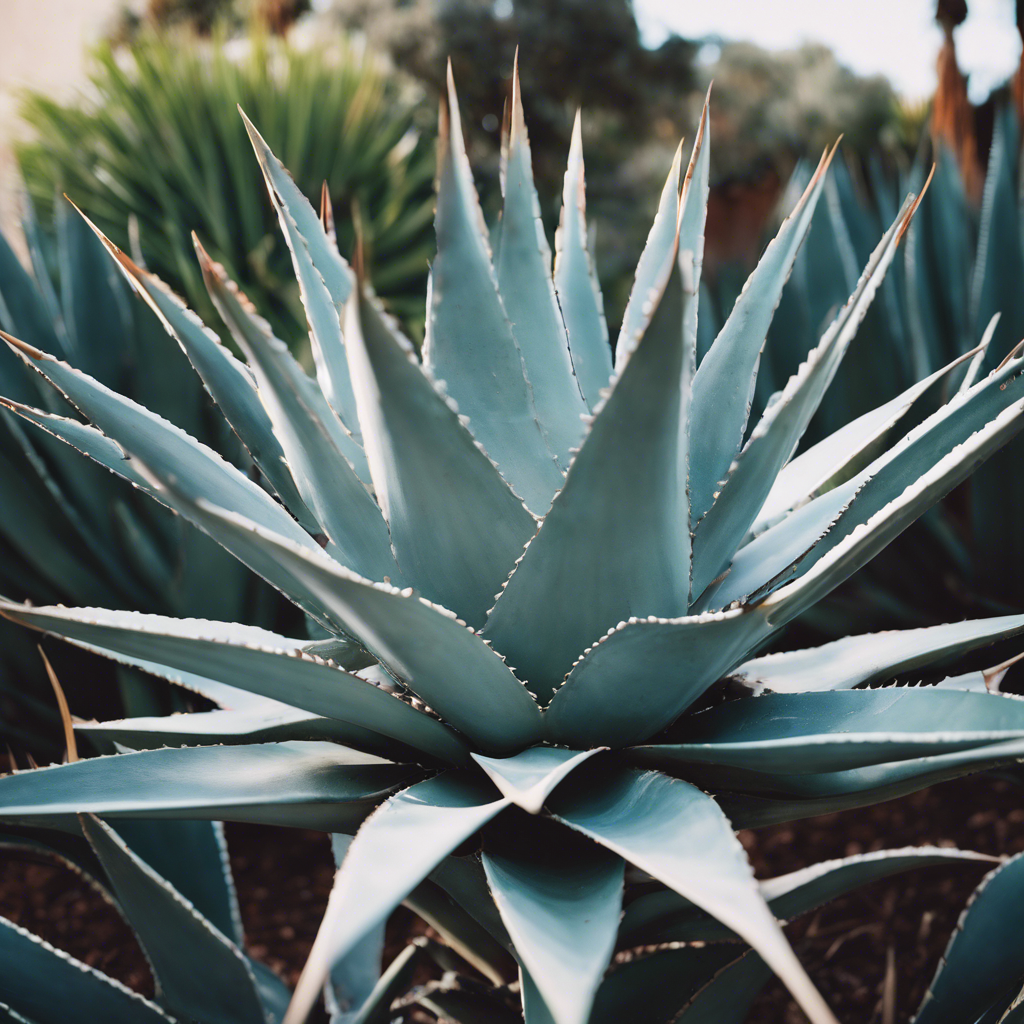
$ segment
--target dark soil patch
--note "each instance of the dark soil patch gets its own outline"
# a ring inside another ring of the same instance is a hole
[[[909,1021],[927,988],[958,917],[987,866],[968,864],[924,869],[878,883],[802,919],[788,929],[798,954],[844,1024],[880,1024],[887,958],[894,962],[896,1022]],[[1019,786],[1003,779],[983,775],[948,783],[888,804],[740,834],[760,878],[781,874],[826,859],[899,846],[948,845],[1001,856],[1024,850],[1024,801]],[[227,833],[249,951],[294,985],[308,954],[329,896],[334,870],[328,839],[317,832],[228,824]],[[0,913],[90,965],[151,996],[153,976],[129,928],[95,890],[72,871],[41,856],[30,858],[21,855],[0,857]],[[801,1024],[805,1019],[781,986],[773,982],[764,990],[749,1018],[751,1024]],[[391,917],[385,959],[392,959],[412,936],[434,933],[404,908]]]

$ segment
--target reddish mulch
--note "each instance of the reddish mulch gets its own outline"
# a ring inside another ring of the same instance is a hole
[[[883,881],[809,916],[788,929],[802,960],[844,1024],[882,1022],[881,1001],[888,955],[894,959],[896,1022],[909,1021],[928,984],[964,904],[987,867],[967,864],[924,869]],[[760,877],[784,873],[820,860],[890,847],[928,844],[958,846],[994,854],[1012,854],[1024,849],[1024,804],[1019,786],[991,776],[978,776],[945,784],[884,805],[740,834]],[[328,839],[316,832],[228,824],[227,834],[250,952],[294,984],[323,914],[334,873]],[[75,874],[57,864],[0,857],[0,913],[46,938],[51,943],[146,994],[152,995],[152,976],[134,937],[112,908]],[[761,995],[749,1019],[757,1024],[799,1024],[805,1020],[782,987],[772,982]],[[387,956],[390,960],[413,935],[430,933],[424,923],[402,909],[389,922]]]

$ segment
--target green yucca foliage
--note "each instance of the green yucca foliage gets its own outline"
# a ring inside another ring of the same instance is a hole
[[[930,196],[908,231],[907,240],[830,391],[830,401],[819,410],[807,439],[818,440],[983,342],[988,350],[980,359],[982,373],[992,370],[1024,336],[1024,232],[1019,204],[1019,132],[1015,113],[1007,106],[997,117],[982,206],[976,211],[966,197],[954,157],[940,146]],[[872,566],[855,589],[814,620],[830,631],[841,632],[851,610],[876,626],[923,623],[949,617],[951,606],[972,614],[983,608],[1009,610],[1024,606],[1024,483],[1018,470],[1024,447],[1015,441],[971,479],[967,492],[926,519],[925,525]],[[825,184],[826,193],[776,312],[758,383],[760,404],[796,369],[848,293],[883,224],[890,222],[897,208],[897,183],[876,164],[869,164],[869,181],[860,184],[841,163]],[[917,191],[929,170],[923,158],[910,169],[899,186]],[[729,305],[731,288],[727,275],[717,299]],[[794,186],[802,189],[810,171],[796,174]]]
[[[65,191],[103,230],[127,249],[126,225],[136,216],[152,269],[182,292],[205,319],[215,315],[192,255],[190,231],[197,231],[290,345],[306,336],[306,322],[286,250],[275,233],[275,216],[251,176],[248,140],[234,107],[238,103],[254,117],[307,194],[320,196],[322,183],[342,217],[342,246],[352,246],[351,209],[358,206],[371,280],[392,311],[422,329],[422,294],[431,247],[433,161],[416,128],[417,96],[384,70],[377,58],[345,42],[302,49],[279,40],[255,38],[210,46],[179,36],[143,35],[126,49],[101,48],[95,53],[94,101],[63,104],[41,94],[28,96],[21,111],[39,139],[17,149],[21,170],[43,219],[48,220],[58,195]]]
[[[869,258],[850,298],[743,442],[763,339],[827,178],[827,153],[696,370],[699,282],[709,166],[706,109],[684,174],[681,146],[665,186],[612,359],[586,244],[580,124],[571,147],[553,275],[540,222],[519,89],[513,88],[500,239],[492,255],[467,161],[452,80],[440,132],[436,235],[422,364],[258,132],[246,123],[298,277],[315,347],[318,380],[309,379],[219,265],[197,247],[207,288],[249,368],[227,361],[218,337],[160,282],[107,242],[117,264],[178,340],[257,465],[290,475],[295,493],[282,504],[189,435],[43,350],[8,335],[11,350],[63,392],[90,424],[4,398],[12,413],[74,446],[196,524],[320,623],[332,638],[312,643],[238,624],[94,609],[0,604],[6,617],[207,693],[219,711],[81,725],[80,733],[131,751],[0,778],[0,819],[24,827],[78,829],[78,816],[238,820],[317,828],[350,839],[316,944],[284,1020],[296,1024],[397,904],[426,880],[444,893],[464,949],[485,971],[502,945],[518,960],[527,1022],[586,1023],[620,933],[623,901],[650,890],[665,907],[693,906],[739,938],[782,978],[815,1024],[835,1021],[794,956],[732,830],[859,806],[1024,757],[1024,702],[991,691],[1001,670],[954,677],[934,688],[861,688],[1024,632],[1024,614],[845,640],[814,649],[758,656],[778,630],[826,596],[1024,425],[1024,359],[1016,356],[963,389],[888,448],[876,442],[957,366],[948,366],[791,460],[906,232],[919,200],[909,196]]]
[[[208,537],[137,493],[130,485],[85,461],[74,450],[39,431],[28,430],[7,410],[0,413],[0,590],[35,603],[101,604],[167,614],[192,614],[272,625],[282,607],[276,595]],[[64,204],[59,210],[53,261],[57,269],[57,288],[52,287],[46,243],[30,214],[25,224],[34,275],[24,269],[5,240],[0,236],[0,327],[44,350],[57,353],[104,385],[130,395],[243,467],[250,459],[211,407],[190,364],[150,310],[132,300],[130,290],[87,225]],[[0,737],[41,754],[52,726],[52,697],[36,651],[24,632],[5,623],[0,628]],[[7,350],[0,354],[0,389],[7,396],[69,417],[72,407]],[[134,688],[128,672],[121,673],[123,685]]]

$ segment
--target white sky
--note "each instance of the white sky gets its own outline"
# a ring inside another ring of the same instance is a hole
[[[846,65],[861,74],[884,73],[902,95],[917,100],[931,95],[935,85],[935,60],[942,34],[934,21],[935,0],[634,0],[634,7],[645,43],[657,46],[670,31],[691,39],[715,34],[731,40],[749,40],[771,50],[789,48],[808,40],[826,43]],[[970,75],[969,89],[975,103],[985,97],[993,86],[1002,83],[1017,67],[1021,45],[1014,21],[1014,0],[968,0],[969,17],[955,34],[960,68]]]

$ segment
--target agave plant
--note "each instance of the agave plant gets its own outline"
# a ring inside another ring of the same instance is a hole
[[[82,733],[130,751],[0,778],[0,821],[77,830],[77,816],[239,820],[311,827],[354,838],[347,845],[325,919],[284,1021],[303,1021],[324,983],[425,879],[450,895],[473,937],[462,944],[485,972],[497,935],[515,952],[528,1021],[586,1022],[619,931],[626,869],[671,902],[681,896],[744,941],[782,978],[815,1024],[835,1021],[790,948],[732,830],[871,803],[1024,756],[1024,706],[967,675],[933,688],[857,688],[1024,632],[1024,615],[841,640],[817,649],[758,656],[775,633],[835,588],[1024,425],[1024,359],[1014,354],[981,380],[973,359],[957,394],[879,455],[876,441],[956,368],[940,370],[791,459],[921,202],[910,195],[869,259],[849,301],[743,441],[762,344],[827,176],[829,151],[695,371],[698,290],[709,164],[706,106],[685,173],[680,148],[665,186],[612,359],[586,243],[580,119],[571,144],[553,274],[541,225],[519,88],[513,88],[500,238],[492,255],[465,152],[453,81],[441,117],[436,232],[422,364],[299,189],[253,126],[245,121],[299,279],[317,361],[317,381],[309,379],[222,269],[197,245],[205,285],[249,368],[226,361],[219,338],[159,281],[106,241],[116,263],[177,339],[257,465],[290,475],[298,503],[281,502],[183,431],[40,348],[6,334],[7,344],[90,420],[88,424],[8,398],[6,408],[83,452],[194,523],[288,596],[331,635],[313,643],[238,624],[114,611],[0,603],[4,616],[206,693],[220,710],[79,726]]]
[[[1019,284],[1024,271],[1024,236],[1018,204],[1019,127],[1013,109],[998,110],[981,209],[972,207],[954,157],[939,144],[931,197],[909,230],[905,246],[835,381],[830,400],[818,411],[804,442],[819,440],[884,399],[894,398],[913,383],[984,341],[988,349],[981,370],[995,368],[1024,334],[1024,309]],[[875,628],[940,621],[954,606],[966,614],[1019,608],[1024,598],[1019,568],[1024,567],[1022,493],[1015,468],[1022,452],[1018,441],[972,478],[966,493],[941,507],[842,596],[814,614],[814,624],[834,634],[841,632],[852,609]],[[825,194],[774,318],[758,383],[757,404],[762,405],[796,368],[857,279],[858,261],[867,258],[874,244],[874,230],[893,219],[897,204],[897,181],[876,162],[869,162],[866,184],[840,162],[825,184]],[[918,190],[929,169],[921,158],[903,176],[899,186]],[[722,275],[712,302],[731,302],[733,273]],[[793,188],[802,189],[811,170],[796,173]],[[715,334],[704,331],[707,344]]]
[[[169,614],[189,614],[274,625],[284,602],[204,534],[135,493],[131,486],[81,459],[76,452],[40,431],[26,431],[20,421],[4,410],[0,427],[0,589],[6,594],[38,603],[101,604]],[[8,243],[0,236],[0,326],[39,347],[59,354],[109,387],[131,395],[241,466],[250,459],[211,408],[191,365],[149,310],[131,300],[129,288],[110,264],[101,244],[78,216],[59,212],[53,261],[58,269],[58,289],[52,287],[47,239],[38,231],[29,205],[25,226],[34,275],[24,270]],[[0,736],[37,752],[48,749],[48,685],[25,633],[4,623],[0,647]],[[0,390],[9,397],[65,415],[74,415],[70,406],[6,350],[0,356]],[[145,707],[146,692],[137,694]]]

